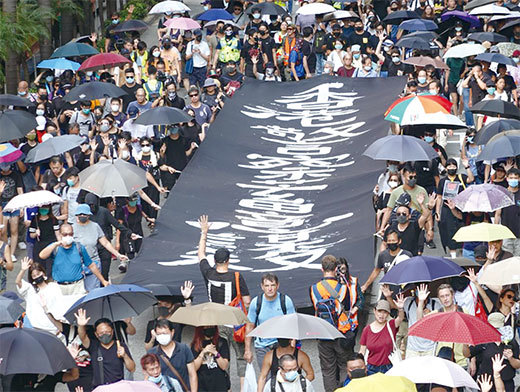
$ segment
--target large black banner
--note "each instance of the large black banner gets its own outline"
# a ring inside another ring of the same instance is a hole
[[[157,223],[157,233],[145,239],[140,255],[132,261],[124,282],[142,285],[152,283],[180,284],[185,280],[194,280],[197,302],[204,302],[207,297],[198,265],[197,248],[200,232],[197,221],[200,214],[207,214],[212,224],[208,237],[207,253],[211,256],[218,247],[227,247],[232,253],[231,268],[244,274],[252,294],[258,294],[261,274],[268,271],[276,273],[281,281],[281,291],[289,294],[298,306],[309,303],[308,286],[321,278],[321,259],[326,253],[346,257],[355,276],[365,279],[374,265],[374,214],[372,206],[372,190],[385,164],[360,155],[370,143],[388,133],[388,122],[383,121],[383,113],[396,97],[404,82],[402,78],[376,79],[360,79],[321,77],[294,83],[273,83],[249,81],[230,99],[208,132],[207,138],[180,178],[163,208]]]

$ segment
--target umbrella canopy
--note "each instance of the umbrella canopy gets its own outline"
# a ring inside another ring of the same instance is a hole
[[[398,376],[391,376],[381,373],[377,373],[370,376],[354,379],[345,387],[339,388],[334,392],[383,392],[417,392],[415,384],[411,381],[404,377]]]
[[[506,42],[508,43],[500,43],[496,44],[497,49],[498,47],[499,53],[500,53],[506,56],[511,57],[515,50],[520,50],[520,44],[516,44],[511,42]]]
[[[94,71],[102,69],[111,68],[121,66],[126,64],[130,64],[133,62],[122,55],[115,53],[101,53],[88,58],[88,59],[83,62],[78,70],[83,71]]]
[[[437,24],[431,20],[425,19],[411,19],[403,21],[399,26],[399,29],[409,31],[432,31],[438,28]]]
[[[23,137],[30,131],[36,128],[38,124],[34,116],[26,111],[16,110],[8,110],[6,111],[0,111],[0,142],[5,142]]]
[[[480,54],[486,51],[485,47],[480,44],[468,43],[464,43],[459,45],[454,46],[446,51],[443,57],[444,59],[451,58],[463,58]]]
[[[473,33],[469,34],[467,38],[470,40],[473,40],[482,43],[486,41],[493,43],[502,42],[508,42],[509,40],[504,36],[500,34],[492,32],[475,32],[477,33]],[[491,53],[485,53],[488,54],[493,54]]]
[[[394,25],[398,25],[402,23],[403,21],[411,19],[419,19],[420,15],[414,11],[399,10],[401,11],[396,11],[389,14],[384,18],[382,22],[387,24]]]
[[[501,333],[489,323],[471,315],[461,312],[456,311],[454,312],[443,312],[429,315],[416,322],[409,330],[409,336],[416,336],[431,340],[438,342],[448,342],[475,345],[501,341]]]
[[[233,16],[229,12],[224,9],[213,8],[215,9],[210,9],[198,15],[197,19],[203,21],[228,20],[233,20]]]
[[[508,227],[502,225],[483,222],[481,223],[465,226],[460,228],[453,237],[454,240],[458,242],[469,242],[476,241],[487,242],[501,240],[508,238],[516,238],[515,236]]]
[[[155,4],[149,12],[149,14],[162,14],[167,12],[178,13],[182,13],[187,12],[192,10],[181,1],[167,0],[159,3]]]
[[[170,125],[185,122],[191,121],[192,117],[185,112],[181,110],[176,108],[163,106],[164,107],[159,107],[148,110],[140,115],[134,122],[134,124],[145,125]]]
[[[224,22],[226,25],[230,25],[236,28],[240,28],[240,26],[231,20],[217,19],[208,22],[204,24],[204,27],[210,27],[214,26],[218,23],[220,22]]]
[[[53,375],[65,369],[76,368],[76,363],[68,351],[66,347],[55,335],[38,329],[22,328],[2,328],[0,331],[0,359],[0,375],[21,374],[40,374]],[[27,360],[31,358],[37,360]]]
[[[324,14],[336,11],[336,9],[332,6],[328,4],[322,3],[309,3],[299,8],[296,12],[296,14],[307,15]],[[270,3],[265,3],[268,4]]]
[[[491,62],[502,64],[509,65],[516,67],[517,65],[513,60],[499,53],[482,53],[476,56],[476,60]]]
[[[383,277],[379,283],[384,283],[398,285],[404,285],[409,283],[428,282],[450,277],[459,276],[465,271],[462,268],[452,261],[448,259],[440,257],[422,256],[416,256],[402,261],[389,270]]]
[[[173,297],[174,302],[183,302],[184,298],[179,287],[177,286],[172,286],[161,284],[151,284],[143,286],[143,287],[151,291],[155,297]]]
[[[404,38],[405,37],[409,38],[413,37],[417,38],[421,38],[428,41],[437,39],[440,37],[439,36],[436,32],[432,31],[417,31],[415,32],[411,32],[402,37]]]
[[[127,162],[121,159],[109,160],[108,159],[99,162],[79,172],[81,188],[93,193],[101,198],[106,197],[127,197],[139,190],[147,186],[146,173],[143,169],[133,164]]]
[[[490,100],[483,100],[473,105],[471,109],[472,113],[482,114],[484,115],[496,117],[498,116],[508,118],[513,118],[520,119],[520,110],[512,103],[504,101],[500,99],[494,99]]]
[[[4,208],[5,211],[10,212],[20,210],[27,208],[36,207],[58,203],[62,203],[63,199],[59,196],[54,193],[47,190],[39,190],[25,193],[16,196],[10,200]]]
[[[94,389],[93,392],[158,392],[163,390],[156,385],[156,384],[149,381],[132,381],[122,380],[115,383],[104,385],[99,386]]]
[[[422,357],[416,357],[408,358],[394,365],[386,374],[390,376],[400,376],[405,377],[416,384],[437,384],[453,388],[462,387],[472,388],[477,390],[480,388],[467,371],[455,363],[442,358],[431,356],[424,356]]]
[[[510,10],[505,7],[498,6],[494,4],[489,4],[474,8],[468,12],[471,14],[469,15],[482,16],[506,15],[510,13]]]
[[[391,104],[384,114],[385,120],[391,121],[400,124],[404,122],[415,121],[420,114],[441,112],[448,113],[451,109],[452,103],[445,98],[437,95],[423,94],[425,95],[409,95],[398,99]]]
[[[49,69],[56,70],[71,70],[75,71],[79,69],[80,65],[79,63],[69,60],[65,58],[52,58],[45,60],[41,61],[37,66],[37,68]]]
[[[469,2],[464,6],[464,8],[467,12],[468,11],[473,9],[479,7],[489,4],[492,4],[496,2],[497,1],[491,0],[473,0]]]
[[[128,94],[124,90],[117,86],[111,83],[94,81],[92,82],[85,83],[71,89],[68,94],[64,95],[64,100],[69,102],[73,101],[84,100],[91,100],[109,97],[118,97]]]
[[[505,188],[499,185],[489,184],[479,184],[477,185],[471,185],[457,195],[454,199],[456,207],[463,212],[481,211],[482,212],[493,212],[497,210],[514,204],[514,196]]]
[[[478,17],[471,15],[467,12],[456,10],[452,11],[449,11],[442,14],[441,15],[441,21],[443,22],[449,19],[455,18],[464,22],[470,23],[470,27],[478,28],[480,26],[480,22],[478,18]]]
[[[264,15],[281,16],[288,15],[287,11],[283,8],[277,4],[268,2],[258,3],[253,4],[246,9],[245,14],[251,15],[254,9],[260,9],[261,14]],[[331,12],[330,10],[325,12]],[[322,11],[318,13],[323,13]],[[320,3],[324,5],[326,4]]]
[[[115,32],[123,32],[138,31],[142,31],[146,30],[149,26],[144,22],[140,20],[127,20],[117,25],[112,31]]]
[[[130,284],[122,284],[118,285],[110,285],[105,287],[94,289],[74,303],[64,316],[71,324],[75,323],[76,319],[74,315],[79,309],[85,309],[87,317],[90,317],[89,323],[94,324],[96,320],[103,318],[107,318],[113,321],[122,320],[129,317],[135,317],[156,303],[157,299],[153,296],[152,292],[142,287]]]
[[[412,117],[408,119],[404,119],[400,125],[413,126],[413,125],[420,126],[429,126],[430,128],[449,129],[454,129],[465,128],[467,127],[458,117],[446,112],[438,112],[436,113],[426,113],[418,115],[415,119]]]
[[[487,124],[478,131],[474,139],[476,144],[483,145],[487,144],[492,137],[501,133],[502,132],[512,130],[520,130],[520,120],[512,119],[501,119]]]
[[[358,14],[352,11],[341,10],[337,10],[335,11],[327,14],[323,17],[323,21],[337,20],[344,19],[356,18],[356,19],[360,18]]]
[[[5,296],[0,296],[0,324],[14,324],[23,313],[26,310],[21,306],[19,301],[4,297]]]
[[[485,146],[477,158],[477,161],[492,160],[503,158],[513,157],[520,154],[520,132],[516,130],[511,131],[506,131],[491,138],[489,142]]]
[[[502,286],[516,284],[520,283],[520,257],[512,257],[487,266],[479,278],[479,283],[487,285],[498,285]]]
[[[100,52],[92,46],[88,44],[76,42],[70,42],[56,49],[50,57],[51,59],[67,57],[87,56],[94,55]]]
[[[169,317],[169,320],[173,322],[195,326],[233,325],[241,325],[247,323],[248,319],[243,311],[237,307],[229,306],[217,303],[208,302],[188,307],[180,308]]]
[[[439,156],[434,149],[427,143],[423,140],[410,135],[390,135],[377,140],[370,145],[363,154],[375,160],[389,160],[401,162],[412,161],[429,161]]]
[[[333,340],[339,338],[344,338],[344,335],[340,333],[337,329],[328,322],[318,317],[297,313],[283,315],[274,317],[264,322],[251,331],[248,336],[263,338],[278,338],[297,339],[301,340],[306,339],[328,339]]]
[[[39,144],[28,152],[26,162],[29,163],[41,162],[54,156],[62,154],[79,146],[85,142],[85,138],[78,135],[64,135],[51,138]]]
[[[173,18],[168,20],[163,24],[169,28],[174,29],[185,30],[189,30],[200,29],[201,27],[199,23],[192,19],[190,18],[180,17],[178,18]]]
[[[397,41],[395,45],[395,46],[400,47],[415,49],[424,50],[429,50],[430,48],[430,43],[425,39],[421,37],[410,37],[404,36],[404,37]]]
[[[506,23],[499,31],[502,34],[509,36],[512,34],[513,27],[520,24],[520,19],[514,19],[516,20],[512,20]]]
[[[410,57],[404,60],[403,63],[421,67],[424,67],[428,65],[432,65],[436,68],[446,70],[450,68],[441,60],[436,58],[432,58],[427,56],[417,56],[415,57]]]
[[[520,12],[516,11],[511,11],[511,13],[507,15],[496,15],[490,18],[488,22],[499,21],[507,21],[520,18]]]
[[[20,96],[9,94],[0,94],[0,106],[11,106],[26,107],[35,106],[35,103],[32,102],[25,98],[20,97]]]
[[[463,257],[457,257],[449,259],[461,267],[468,267],[479,268],[483,266],[474,260],[469,258]]]
[[[7,164],[15,162],[21,159],[23,155],[22,151],[21,151],[17,148],[16,148],[10,143],[4,143],[0,144],[0,163]]]

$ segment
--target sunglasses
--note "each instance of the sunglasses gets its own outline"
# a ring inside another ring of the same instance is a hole
[[[409,179],[417,179],[417,176],[410,176]]]
[[[141,144],[141,147],[150,146],[150,144]]]
[[[506,298],[509,299],[513,299],[516,297],[512,294],[507,294],[503,296]]]
[[[199,95],[200,94],[189,94],[189,97],[195,97]]]
[[[396,216],[408,216],[408,214],[406,213],[396,213]]]

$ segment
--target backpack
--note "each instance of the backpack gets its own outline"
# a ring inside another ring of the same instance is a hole
[[[299,379],[301,387],[302,392],[306,392],[307,388],[306,381],[305,377],[303,375],[299,374]],[[277,384],[276,376],[272,377],[271,378],[271,392],[275,392],[276,390],[276,382]],[[280,390],[283,392],[284,392],[284,390],[281,384],[279,382]]]
[[[258,317],[261,310],[262,303],[263,299],[263,295],[261,295],[257,297],[256,311],[256,319],[255,326],[259,325],[258,324]],[[286,315],[287,313],[286,299],[286,295],[282,293],[280,293],[280,302],[283,315]]]
[[[313,48],[314,46],[314,52],[319,54],[323,53],[323,47],[326,43],[326,33],[321,30],[317,30],[315,34]]]
[[[318,290],[317,285],[314,285],[312,288],[314,295],[317,299],[316,306],[316,316],[326,321],[332,325],[337,328],[339,321],[339,315],[336,310],[336,302],[335,302],[338,297],[338,293],[333,289],[327,281],[323,280],[323,285],[330,295],[329,298],[322,298]]]

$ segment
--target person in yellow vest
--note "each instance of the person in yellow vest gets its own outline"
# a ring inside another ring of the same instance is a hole
[[[130,56],[131,60],[136,65],[137,69],[137,80],[140,81],[146,76],[146,70],[148,62],[149,57],[149,53],[147,50],[147,44],[143,41],[139,41],[137,45],[137,49],[132,52]]]
[[[212,64],[214,69],[221,68],[223,67],[223,64],[230,62],[237,62],[240,60],[241,44],[240,40],[235,36],[234,30],[232,25],[228,24],[224,28],[225,37],[220,39],[217,44],[215,53]]]

